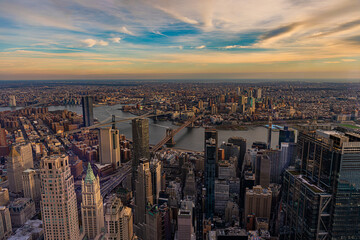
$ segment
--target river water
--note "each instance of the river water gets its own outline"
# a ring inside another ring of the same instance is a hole
[[[175,136],[175,147],[178,148],[196,151],[204,151],[204,128],[185,128]],[[260,126],[252,127],[245,131],[223,130],[218,130],[219,143],[226,142],[228,138],[236,136],[245,138],[247,141],[247,148],[251,147],[252,143],[255,141],[260,141],[267,142],[268,134],[267,128]],[[100,122],[106,120],[110,121],[112,115],[115,115],[117,120],[124,118],[134,117],[134,114],[123,112],[119,109],[123,106],[118,104],[111,106],[104,105],[102,106],[94,107],[94,117],[100,121]],[[166,128],[178,128],[169,121],[159,121],[155,124],[153,120],[150,120],[149,128],[150,144],[156,144],[165,136]],[[128,138],[132,139],[131,121],[116,124],[116,126],[119,130],[121,134],[123,134]],[[49,111],[61,110],[66,109],[77,113],[78,114],[82,115],[82,109],[81,105],[68,105],[66,106],[52,106],[48,107]],[[272,148],[276,148],[278,140],[278,132],[273,131],[272,136]],[[5,107],[0,107],[0,111],[12,110],[11,108]]]

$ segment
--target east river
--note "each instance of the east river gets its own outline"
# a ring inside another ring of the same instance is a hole
[[[176,143],[174,147],[177,148],[195,151],[204,151],[204,128],[185,128],[175,136],[175,141]],[[225,130],[218,130],[219,144],[226,142],[228,138],[235,136],[242,137],[247,140],[247,148],[251,147],[252,143],[255,141],[267,142],[268,134],[267,128],[260,126],[255,126],[243,131]],[[135,115],[120,110],[122,106],[121,104],[111,106],[105,105],[94,107],[94,117],[101,122],[108,119],[110,120],[112,115],[115,115],[117,120],[132,117]],[[165,135],[166,129],[170,127],[173,128],[177,128],[177,126],[173,125],[171,121],[157,121],[157,123],[150,119],[149,130],[150,140],[150,144],[157,144]],[[116,124],[116,126],[119,130],[121,134],[123,134],[130,139],[132,138],[131,121]],[[82,115],[82,107],[79,105],[68,105],[66,106],[52,106],[48,107],[49,111],[61,110],[66,109],[77,113],[78,114]],[[273,130],[272,137],[272,148],[276,148],[278,137],[278,132]],[[0,107],[0,111],[12,110],[9,107]]]

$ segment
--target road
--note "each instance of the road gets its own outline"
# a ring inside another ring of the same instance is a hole
[[[121,183],[131,172],[131,165],[127,161],[121,168],[104,183],[102,183],[100,188],[101,190],[101,194],[103,198],[107,195]]]

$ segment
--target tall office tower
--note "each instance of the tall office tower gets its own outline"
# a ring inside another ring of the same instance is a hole
[[[86,127],[90,126],[94,124],[93,109],[93,97],[89,96],[83,96],[81,101],[82,101],[83,119],[83,123],[85,127]]]
[[[249,106],[252,113],[254,113],[256,109],[255,102],[255,98],[251,97],[249,99]]]
[[[69,158],[65,155],[52,155],[42,159],[40,164],[41,168],[41,213],[43,222],[44,234],[46,240],[70,239],[75,240],[79,240],[79,232],[78,217],[76,197],[74,186],[74,182],[69,165]]]
[[[15,95],[11,95],[9,98],[9,106],[12,107],[16,107],[16,96]]]
[[[157,203],[161,189],[161,185],[162,177],[161,172],[162,174],[162,162],[157,159],[153,159],[150,161],[150,165],[151,177],[152,185],[153,201]]]
[[[6,133],[5,128],[2,128],[0,124],[0,147],[6,147],[7,145],[6,137]]]
[[[183,191],[184,197],[188,196],[195,197],[196,195],[196,186],[195,175],[193,169],[190,169],[188,173],[186,175],[185,185]]]
[[[7,167],[7,171],[9,186],[9,191],[15,193],[21,193],[23,190],[22,179],[22,175],[23,167],[21,155],[16,151],[15,147],[12,147],[12,148],[8,157]]]
[[[298,155],[300,158],[301,164],[300,168],[286,171],[283,183],[284,229],[288,230],[283,233],[284,239],[353,239],[358,239],[360,235],[360,229],[359,225],[360,221],[360,180],[360,147],[359,134],[350,134],[359,136],[359,138],[349,138],[350,135],[332,131],[325,131],[317,130],[316,133],[310,132],[300,132],[298,140]]]
[[[294,143],[295,141],[295,130],[289,130],[288,126],[284,126],[284,129],[281,129],[279,132],[279,146],[281,146],[281,143],[285,142],[286,143]]]
[[[225,180],[215,180],[214,195],[214,202],[215,200],[214,207],[214,212],[219,215],[224,215],[226,206],[229,199],[229,185],[227,181]]]
[[[193,219],[192,212],[190,209],[182,208],[180,208],[178,212],[177,219],[178,226],[177,235],[177,239],[180,240],[185,240],[192,239],[192,236],[194,232],[194,230],[192,222]]]
[[[130,208],[123,206],[122,201],[113,194],[105,204],[105,228],[106,230],[105,239],[110,240],[132,240],[134,236],[133,229],[133,216]]]
[[[24,193],[24,197],[26,198],[30,198],[34,201],[36,206],[40,206],[41,196],[41,185],[40,170],[28,169],[26,169],[26,170],[22,172],[22,180]]]
[[[119,131],[120,130],[115,129],[110,128],[112,127],[105,127],[107,128],[102,128],[101,127],[99,136],[100,136],[99,140],[100,146],[100,163],[103,164],[110,164],[116,169],[120,167],[121,165],[120,152]]]
[[[237,96],[239,96],[241,95],[241,88],[239,87],[237,87],[237,92],[236,90]]]
[[[95,239],[101,232],[104,227],[104,218],[103,201],[100,190],[100,182],[99,177],[95,177],[90,162],[88,165],[86,176],[84,180],[82,180],[82,201],[81,205],[82,221],[84,231],[89,239]]]
[[[132,120],[132,128],[133,148],[133,152],[132,157],[133,155],[132,166],[132,186],[134,189],[135,183],[135,178],[136,180],[138,166],[141,158],[145,158],[150,159],[149,142],[149,120],[147,119],[136,119]]]
[[[272,123],[272,118],[273,117],[269,116],[268,121],[268,138],[267,145],[268,143],[267,149],[271,149],[272,133],[272,126],[273,128]]]
[[[215,183],[216,168],[218,155],[217,140],[217,131],[213,129],[205,129],[205,164],[204,168],[205,170],[205,185],[206,191],[205,210],[207,218],[212,218],[214,214],[215,197],[214,193]]]
[[[270,221],[271,208],[272,196],[272,192],[270,188],[262,188],[264,187],[257,185],[259,186],[254,186],[253,189],[246,189],[245,200],[245,209],[244,220],[246,220],[248,215],[253,214],[257,217],[266,218]]]
[[[232,137],[228,139],[228,142],[240,147],[240,150],[238,158],[238,168],[242,169],[241,168],[243,164],[244,158],[246,151],[246,139],[245,139],[241,137]]]
[[[26,143],[28,144],[22,144],[17,146],[17,149],[21,156],[23,168],[24,170],[29,169],[34,167],[33,160],[33,156],[31,143]]]
[[[262,89],[261,88],[257,88],[255,93],[255,97],[258,99],[261,99],[262,95]]]
[[[284,170],[290,166],[295,164],[295,160],[297,151],[297,145],[294,143],[283,143],[285,142],[281,143],[280,154],[280,159],[278,167],[280,175],[284,172]]]
[[[153,204],[153,197],[152,186],[150,166],[149,160],[145,158],[141,158],[140,161],[137,172],[136,186],[135,197],[135,224],[144,223],[145,223],[146,206],[149,204],[152,206]]]
[[[212,104],[211,107],[211,114],[213,115],[218,113],[218,110],[216,105],[214,104]]]
[[[265,154],[257,154],[256,158],[255,167],[255,181],[256,185],[260,185],[265,188],[269,187],[270,183],[271,169],[271,162],[269,156]]]
[[[0,239],[3,240],[8,239],[12,233],[12,228],[10,212],[8,208],[4,206],[0,206],[0,225],[1,223],[0,230],[4,234],[0,235]]]
[[[7,188],[4,188],[0,187],[0,206],[6,206],[9,202],[9,192]]]
[[[204,109],[204,102],[201,100],[199,100],[198,105],[199,109],[202,110]]]

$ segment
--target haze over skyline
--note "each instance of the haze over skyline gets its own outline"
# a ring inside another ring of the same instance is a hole
[[[360,79],[360,2],[351,0],[273,0],[246,1],[240,0],[201,0],[195,1],[153,0],[123,1],[67,0],[61,1],[37,0],[31,1],[16,0],[0,2],[0,80],[51,79],[188,79],[235,79],[239,78],[282,79]]]

